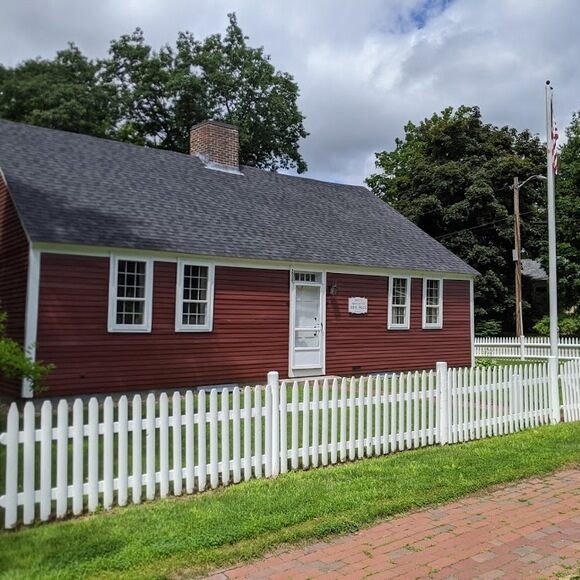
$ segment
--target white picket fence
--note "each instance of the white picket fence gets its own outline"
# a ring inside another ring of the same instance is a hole
[[[574,360],[566,363],[562,367],[560,384],[562,388],[563,410],[563,417],[565,422],[580,421],[580,360]]]
[[[524,359],[547,359],[550,355],[550,342],[548,337],[475,337],[475,357],[503,358]],[[558,355],[560,359],[576,359],[580,358],[580,338],[576,337],[560,337],[558,344]]]
[[[498,435],[561,420],[557,374],[554,386],[548,364],[447,370],[446,363],[439,363],[435,371],[299,382],[279,382],[277,372],[269,373],[267,386],[262,386],[168,394],[128,397],[106,398],[101,407],[96,398],[75,401],[43,402],[38,416],[33,402],[26,402],[21,412],[15,402],[9,409],[6,432],[0,435],[0,442],[5,448],[5,488],[0,500],[6,528],[95,510],[170,495],[189,494],[253,478],[274,477],[289,470],[304,469],[435,444],[444,444]],[[580,420],[580,361],[571,361],[562,367],[564,420]]]

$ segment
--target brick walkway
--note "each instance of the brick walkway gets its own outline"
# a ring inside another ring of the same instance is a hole
[[[442,506],[398,517],[351,535],[327,542],[320,542],[303,549],[278,552],[261,561],[213,574],[213,579],[238,578],[335,578],[339,577],[362,578],[374,575],[378,578],[501,578],[571,577],[580,574],[580,470],[568,470],[540,479],[534,479]]]

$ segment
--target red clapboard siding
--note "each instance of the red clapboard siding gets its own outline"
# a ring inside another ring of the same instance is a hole
[[[471,365],[470,289],[468,281],[444,280],[443,329],[422,330],[422,279],[413,277],[411,287],[411,313],[409,330],[387,330],[388,297],[388,281],[386,277],[356,276],[328,274],[328,284],[336,283],[339,293],[335,296],[327,295],[326,341],[327,347],[326,370],[328,374],[352,374],[391,370],[407,370],[433,368],[437,361],[446,361],[450,366]],[[368,315],[348,315],[348,296],[368,297]]]
[[[7,326],[7,336],[16,340],[22,345],[24,341],[26,296],[29,245],[23,228],[8,190],[4,182],[0,176],[0,309],[5,311],[8,315]],[[20,380],[10,380],[0,377],[0,394],[13,396],[20,395],[21,384]]]
[[[156,261],[154,271],[152,333],[107,333],[109,259],[105,258],[49,254],[42,254],[41,274],[37,349],[39,358],[54,363],[56,368],[49,378],[47,395],[105,392],[139,389],[180,387],[219,383],[264,381],[269,369],[287,369],[289,324],[288,271],[281,271],[223,267],[216,267],[215,282],[214,328],[212,333],[175,333],[176,264]]]

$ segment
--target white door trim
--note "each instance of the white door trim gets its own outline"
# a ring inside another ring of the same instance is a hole
[[[294,272],[296,271],[320,274],[320,282],[300,282],[301,285],[319,286],[320,290],[321,324],[320,349],[321,373],[326,375],[326,272],[322,270],[290,268],[289,277],[289,294],[290,298],[289,319],[289,338],[288,361],[288,376],[291,378],[298,376],[295,371],[307,371],[310,369],[298,368],[293,366],[295,334],[295,328],[296,290],[296,285],[294,281]],[[315,371],[318,369],[311,369]]]

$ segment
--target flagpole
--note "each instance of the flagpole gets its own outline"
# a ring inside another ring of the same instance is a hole
[[[550,361],[552,380],[553,399],[557,400],[558,352],[558,318],[557,295],[557,269],[555,203],[555,179],[553,161],[553,130],[554,126],[553,111],[553,90],[550,85],[550,81],[546,81],[546,124],[547,146],[547,169],[548,211],[549,273],[549,304],[550,326]],[[559,421],[560,410],[552,406],[552,420],[555,422]]]

